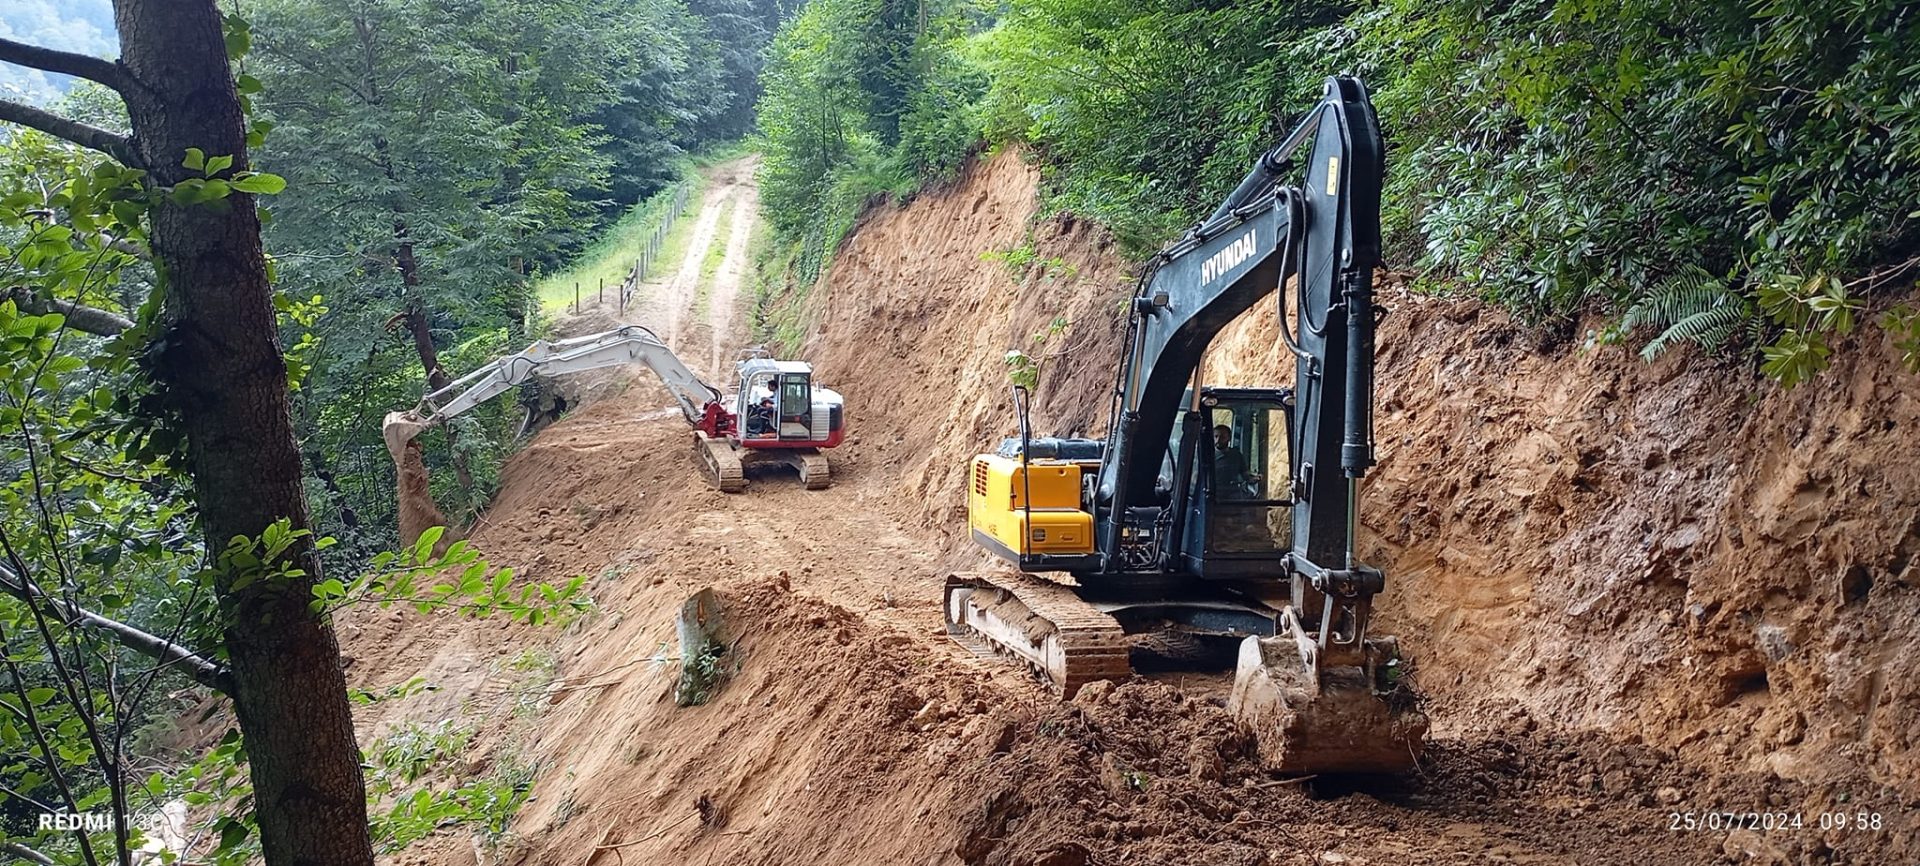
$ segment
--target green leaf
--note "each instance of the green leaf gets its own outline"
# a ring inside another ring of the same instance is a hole
[[[198,172],[203,171],[206,161],[205,153],[198,147],[188,147],[185,152],[185,157],[181,163],[182,167]]]
[[[250,26],[246,20],[237,14],[226,14],[224,18],[225,30],[224,41],[229,59],[238,61],[250,51],[251,43]]]
[[[43,706],[55,698],[58,693],[55,689],[48,687],[29,689],[26,693],[26,700],[34,706]]]
[[[424,530],[412,549],[413,562],[425,564],[433,560],[433,549],[446,530],[444,526],[434,526]]]
[[[220,834],[218,848],[222,850],[231,850],[244,843],[250,832],[246,825],[230,817],[224,817],[220,819]]]
[[[285,178],[275,174],[262,172],[251,172],[233,181],[231,185],[233,189],[246,193],[270,195],[279,193],[286,188]]]
[[[212,177],[231,167],[235,158],[231,155],[221,155],[211,157],[206,160],[203,172],[207,177]]]

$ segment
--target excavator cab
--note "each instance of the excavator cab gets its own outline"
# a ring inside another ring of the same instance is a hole
[[[803,362],[773,360],[769,358],[753,358],[740,362],[741,389],[737,396],[736,415],[743,420],[741,444],[750,447],[798,447],[807,445],[829,447],[838,442],[840,406],[838,396],[813,385],[811,366]]]
[[[1269,578],[1281,574],[1292,543],[1292,507],[1290,448],[1292,432],[1292,391],[1286,389],[1221,388],[1203,388],[1196,407],[1185,412],[1170,444],[1169,457],[1190,460],[1182,511],[1186,524],[1178,554],[1185,559],[1185,572],[1209,579],[1235,580]],[[1190,451],[1181,446],[1189,435],[1196,439]]]

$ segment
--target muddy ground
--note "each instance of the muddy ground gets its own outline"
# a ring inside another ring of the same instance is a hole
[[[884,207],[863,221],[807,304],[819,380],[849,396],[850,441],[834,453],[835,487],[810,493],[787,473],[755,474],[748,495],[721,495],[702,484],[684,425],[642,370],[611,380],[509,462],[500,497],[471,535],[490,560],[543,580],[587,573],[599,609],[559,631],[378,613],[342,623],[357,687],[380,687],[422,676],[440,689],[359,713],[368,738],[414,719],[462,719],[479,733],[448,785],[509,757],[539,762],[534,795],[497,846],[448,830],[396,862],[983,864],[1915,863],[1916,686],[1903,670],[1915,637],[1920,472],[1912,458],[1920,392],[1887,346],[1857,338],[1822,381],[1786,394],[1709,359],[1677,355],[1648,366],[1624,349],[1525,331],[1473,303],[1416,298],[1389,286],[1379,372],[1382,464],[1366,493],[1367,553],[1390,576],[1382,620],[1413,656],[1436,728],[1420,771],[1397,780],[1281,779],[1263,774],[1209,685],[1171,675],[1094,688],[1062,705],[1019,672],[950,644],[938,625],[943,573],[983,561],[964,539],[964,461],[1012,428],[1001,356],[1060,314],[1074,324],[1051,344],[1037,421],[1045,428],[1099,432],[1111,379],[1128,270],[1095,227],[1037,213],[1034,170],[1005,152],[906,207]],[[724,244],[718,270],[680,270],[645,292],[636,317],[662,330],[695,368],[719,381],[746,333],[741,280],[753,201],[749,167],[730,163],[709,185],[688,263]],[[729,680],[709,705],[679,709],[672,700],[672,613],[684,597],[717,586],[738,635]],[[1286,382],[1270,325],[1254,315],[1220,340],[1210,367],[1221,384]],[[1719,812],[1799,817],[1799,829],[1725,829]],[[988,251],[1033,249],[1033,266],[1012,273]],[[592,310],[574,330],[604,326]]]

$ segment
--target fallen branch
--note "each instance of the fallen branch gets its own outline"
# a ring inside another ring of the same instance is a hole
[[[583,866],[590,866],[602,851],[615,851],[617,856],[620,849],[640,844],[658,839],[695,817],[699,814],[693,813],[654,833],[644,837],[626,842],[596,845]],[[601,839],[606,838],[604,832]]]
[[[20,312],[31,315],[61,314],[71,328],[95,335],[111,337],[133,327],[134,322],[126,317],[110,311],[39,295],[24,286],[15,286],[0,298],[13,300]]]

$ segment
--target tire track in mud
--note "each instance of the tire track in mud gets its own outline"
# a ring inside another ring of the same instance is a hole
[[[667,344],[678,352],[686,351],[684,332],[698,296],[704,261],[719,229],[720,218],[728,203],[734,200],[738,192],[731,174],[724,166],[714,172],[702,196],[700,210],[695,219],[691,237],[683,253],[678,269],[659,295],[655,310],[666,319],[663,338]]]
[[[751,241],[759,220],[759,201],[757,185],[750,180],[758,165],[758,156],[733,164],[736,178],[744,174],[749,180],[734,186],[732,216],[723,259],[709,286],[707,307],[710,342],[709,369],[716,375],[726,375],[732,372],[728,363],[739,347],[744,346],[747,335],[734,333],[734,325],[741,301],[743,282],[746,276]]]
[[[718,386],[732,375],[730,361],[745,335],[733,333],[748,263],[750,242],[758,222],[758,192],[752,176],[758,162],[757,155],[719,164],[708,170],[708,182],[679,266],[654,297],[648,312],[663,321],[662,337],[683,359]],[[716,244],[722,245],[722,260],[710,275],[706,266]]]

